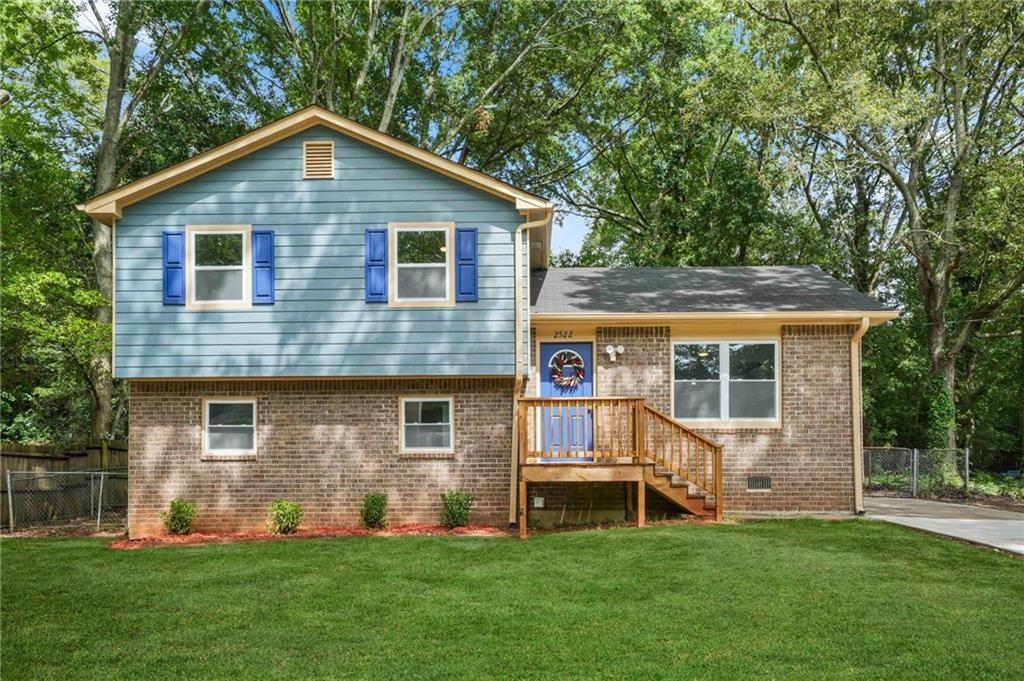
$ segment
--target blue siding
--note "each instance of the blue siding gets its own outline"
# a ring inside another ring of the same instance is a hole
[[[326,129],[316,127],[126,208],[115,229],[116,261],[115,374],[122,378],[165,377],[296,376],[509,375],[515,370],[513,234],[522,220],[513,204]],[[401,221],[448,221],[479,230],[479,301],[458,303],[454,308],[393,308],[364,302],[365,231]],[[198,311],[163,305],[162,236],[165,230],[184,230],[187,224],[237,224],[274,232],[274,304],[237,311]],[[304,139],[335,139],[336,179],[311,181],[301,179],[301,147]]]

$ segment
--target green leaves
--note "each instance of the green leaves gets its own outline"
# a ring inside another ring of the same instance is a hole
[[[928,418],[927,447],[941,449],[949,446],[948,439],[949,429],[955,426],[956,407],[951,396],[941,377],[933,377],[928,385],[927,400]]]

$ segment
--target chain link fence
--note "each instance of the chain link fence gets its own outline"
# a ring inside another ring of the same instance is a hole
[[[863,451],[864,461],[864,488],[866,493],[884,496],[928,497],[963,497],[967,495],[970,483],[969,448],[953,449],[914,449],[890,447],[865,447]]]
[[[98,529],[104,516],[108,517],[125,513],[127,508],[128,472],[126,468],[114,469],[58,472],[28,472],[6,471],[9,530],[22,529],[33,526],[95,518]]]

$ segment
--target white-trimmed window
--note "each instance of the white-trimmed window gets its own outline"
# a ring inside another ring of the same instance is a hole
[[[205,454],[234,456],[256,454],[256,400],[249,398],[210,398],[204,400],[204,416],[203,449]]]
[[[405,452],[452,452],[454,439],[453,416],[453,399],[449,397],[400,398],[400,451]]]
[[[689,341],[673,343],[673,417],[686,421],[774,421],[778,419],[779,402],[778,361],[779,345],[777,341]]]
[[[247,225],[188,226],[187,231],[188,262],[189,266],[187,286],[189,303],[195,307],[225,309],[247,307],[251,304],[251,227]]]
[[[392,265],[391,290],[391,303],[401,305],[443,305],[452,303],[453,276],[452,259],[453,224],[445,223],[431,223],[422,225],[409,224],[391,225],[390,243],[392,252],[389,261]]]

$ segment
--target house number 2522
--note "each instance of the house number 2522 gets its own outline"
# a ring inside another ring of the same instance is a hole
[[[573,337],[573,331],[569,330],[559,330],[554,332],[554,339],[568,339]]]

